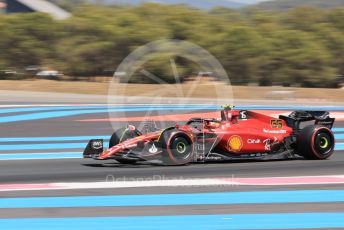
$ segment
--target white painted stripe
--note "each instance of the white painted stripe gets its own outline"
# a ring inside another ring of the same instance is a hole
[[[20,191],[43,190],[59,190],[92,189],[128,188],[162,187],[181,187],[204,186],[276,186],[299,185],[312,185],[335,184],[344,184],[344,175],[318,176],[279,177],[251,178],[216,178],[194,179],[163,179],[159,178],[155,180],[130,180],[130,178],[125,178],[129,181],[123,181],[124,178],[116,178],[110,174],[107,178],[107,182],[91,182],[69,183],[58,183],[36,184],[0,184],[0,192],[9,191]]]

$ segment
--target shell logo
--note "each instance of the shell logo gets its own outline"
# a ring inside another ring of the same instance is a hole
[[[241,150],[243,146],[243,142],[241,137],[236,135],[235,136],[231,136],[228,141],[228,149],[234,152],[237,152]]]

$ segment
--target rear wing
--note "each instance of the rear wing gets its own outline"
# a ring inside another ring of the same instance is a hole
[[[327,111],[294,111],[288,116],[286,116],[280,115],[279,118],[285,121],[287,125],[295,130],[300,130],[300,124],[303,122],[311,121],[315,120],[315,125],[319,125],[324,126],[330,129],[332,129],[335,119],[330,117],[330,113]]]

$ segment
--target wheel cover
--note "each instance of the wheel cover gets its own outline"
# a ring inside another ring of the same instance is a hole
[[[320,147],[324,149],[328,147],[329,145],[329,140],[325,137],[321,137],[320,140]]]
[[[189,158],[192,153],[192,145],[187,138],[179,136],[179,137],[174,138],[171,142],[171,150],[170,150],[172,154],[174,159],[178,160],[182,160],[182,161]]]
[[[185,153],[186,149],[186,145],[182,142],[178,142],[180,143],[177,143],[176,149],[178,153],[182,154]]]
[[[333,149],[334,142],[332,137],[326,132],[320,132],[316,135],[315,140],[315,147],[318,153],[324,155],[326,155],[330,153]]]

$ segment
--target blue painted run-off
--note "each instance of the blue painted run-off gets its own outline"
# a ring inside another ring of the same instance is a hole
[[[344,133],[337,134],[335,133],[334,135],[336,140],[344,139]]]
[[[110,137],[110,135],[104,136],[102,136],[98,135],[100,136],[65,136],[45,137],[6,137],[0,138],[0,142],[44,142],[63,141],[88,141],[92,139],[104,139],[108,140]]]
[[[139,195],[123,195],[101,196],[85,196],[63,197],[43,197],[21,198],[0,198],[0,208],[33,208],[84,207],[110,207],[115,206],[119,207],[130,206],[151,206],[174,205],[199,205],[222,204],[252,204],[275,203],[283,203],[318,202],[344,202],[344,190],[299,190],[295,191],[275,191],[253,192],[234,192],[212,193],[175,194],[161,194]]]
[[[73,230],[77,229],[84,230],[96,230],[94,229],[110,230],[114,229],[119,230],[125,229],[130,230],[144,229],[155,230],[195,229],[199,230],[226,229],[282,229],[331,228],[339,228],[344,227],[344,213],[338,212],[336,213],[285,213],[263,214],[239,214],[217,215],[195,215],[173,216],[144,216],[122,217],[92,217],[70,218],[43,218],[9,219],[0,219],[0,225],[2,229],[11,230],[41,230],[54,229]]]
[[[49,159],[57,159],[76,158],[83,158],[82,153],[78,152],[58,152],[54,153],[24,153],[16,154],[18,153],[6,154],[0,154],[0,160],[30,160]]]
[[[344,132],[344,128],[332,128],[332,131],[335,132]]]
[[[26,144],[6,145],[0,145],[0,151],[21,150],[42,150],[61,149],[82,149],[86,147],[87,143],[86,142],[84,143],[59,143],[39,144]],[[104,146],[108,146],[109,144],[110,143],[104,142]]]
[[[75,116],[87,114],[107,113],[118,112],[130,112],[141,111],[145,111],[149,108],[145,108],[127,107],[128,108],[105,109],[96,109],[92,110],[88,109],[82,110],[60,111],[44,112],[24,114],[18,115],[6,116],[0,117],[0,123],[14,122],[32,120],[36,120],[52,118],[71,116]],[[152,111],[153,111],[176,110],[187,110],[185,109],[192,110],[207,110],[214,109],[213,106],[204,106],[196,107],[192,108],[184,106],[179,106],[181,107],[173,107],[169,108],[163,107],[155,107],[148,109]]]
[[[92,109],[110,109],[133,108],[140,108],[145,110],[153,108],[170,108],[183,107],[188,109],[193,108],[204,107],[208,107],[214,109],[219,109],[222,107],[218,105],[206,104],[151,104],[133,105],[127,104],[129,105],[81,105],[61,106],[57,105],[53,106],[43,106],[35,107],[34,105],[30,107],[14,107],[0,108],[0,114],[5,113],[12,113],[33,112],[59,110],[69,110]],[[325,111],[323,110],[330,111],[344,111],[344,106],[282,106],[274,105],[276,106],[256,105],[239,105],[234,108],[239,109],[266,110],[313,110]]]
[[[0,109],[0,114],[11,113],[15,113],[34,112],[48,111],[67,110],[72,110],[91,109],[104,109],[109,108],[106,106],[49,106],[45,107],[22,107],[10,108],[6,108]]]
[[[186,110],[190,111],[207,110],[211,110],[220,109],[220,106],[216,105],[209,105],[196,104],[192,105],[156,105],[114,106],[107,107],[105,106],[86,106],[64,107],[58,106],[54,107],[24,108],[10,108],[0,109],[0,113],[5,113],[5,114],[17,112],[38,112],[34,113],[22,114],[18,115],[4,116],[0,118],[0,123],[14,122],[31,120],[35,120],[52,118],[90,114],[104,113],[121,112],[146,111],[149,110],[153,111],[176,110]],[[237,106],[236,109],[250,109],[273,110],[321,110],[344,111],[344,107],[328,106],[330,107],[315,107],[293,106],[269,106],[249,105],[247,106]]]
[[[11,145],[5,144],[0,145],[0,151],[8,151],[19,150],[17,151],[24,150],[50,150],[57,149],[55,150],[68,149],[82,149],[86,147],[87,143],[88,142],[83,142],[79,143],[57,143],[37,144],[15,144]],[[336,143],[335,148],[335,150],[344,150],[344,143]],[[108,146],[108,142],[104,142],[104,147]]]

